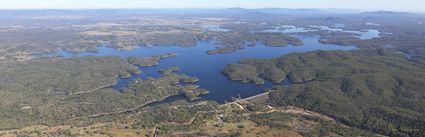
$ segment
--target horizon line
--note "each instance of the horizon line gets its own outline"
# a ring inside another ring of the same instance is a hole
[[[0,10],[157,10],[178,9],[209,9],[213,10],[228,9],[242,9],[251,10],[272,9],[277,9],[298,10],[325,10],[323,11],[329,10],[352,11],[370,12],[379,11],[400,12],[407,12],[409,11],[405,11],[385,10],[380,9],[374,10],[354,9],[336,8],[290,8],[280,7],[282,8],[274,7],[263,7],[255,8],[235,7],[200,7],[202,8],[196,7],[163,7],[149,8],[145,7],[135,8],[119,8],[107,7],[105,8],[0,8]]]
[[[105,8],[9,8],[11,9],[5,8],[0,8],[0,10],[14,10],[18,11],[19,10],[62,10],[66,11],[67,10],[71,11],[84,10],[215,10],[236,9],[254,10],[271,9],[277,9],[298,10],[315,10],[330,11],[334,10],[335,11],[345,11],[354,13],[373,12],[384,12],[405,13],[409,13],[424,14],[425,12],[415,11],[406,11],[388,10],[378,9],[374,10],[356,9],[335,8],[290,8],[280,7],[282,8],[274,7],[265,7],[255,8],[235,7],[184,7],[179,8],[171,7],[165,7],[147,8],[143,7],[137,8],[116,8],[109,7]]]

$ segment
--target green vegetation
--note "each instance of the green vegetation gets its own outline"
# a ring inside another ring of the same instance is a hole
[[[269,33],[263,32],[251,33],[251,30],[239,30],[224,32],[205,31],[203,25],[214,24],[233,24],[234,22],[230,20],[224,20],[220,17],[186,16],[188,17],[177,16],[173,17],[169,16],[165,17],[161,14],[149,13],[151,14],[133,14],[124,16],[120,15],[109,16],[109,14],[117,14],[114,12],[106,11],[91,13],[84,15],[78,12],[69,11],[58,14],[47,12],[35,17],[31,15],[21,18],[21,15],[13,16],[6,14],[0,15],[0,27],[3,28],[0,32],[0,62],[19,61],[24,61],[41,57],[32,55],[34,54],[45,55],[45,53],[54,52],[60,49],[70,52],[85,52],[89,51],[96,52],[97,50],[96,45],[103,45],[118,49],[129,50],[139,46],[177,46],[184,47],[195,46],[198,42],[208,40],[216,41],[219,45],[217,49],[208,53],[229,53],[244,48],[248,45],[254,45],[257,41],[269,46],[301,45],[302,41],[296,38],[280,33]],[[10,20],[16,20],[11,23]],[[11,15],[16,14],[12,12]]]
[[[0,91],[4,91],[24,93],[27,95],[34,94],[40,95],[59,94],[64,94],[68,95],[83,92],[87,92],[102,87],[109,86],[115,83],[117,78],[119,77],[123,78],[139,72],[138,68],[128,63],[125,59],[117,57],[86,57],[80,58],[67,59],[59,59],[55,58],[40,60],[36,60],[24,62],[18,62],[2,63],[0,66]]]
[[[336,134],[337,135],[345,137],[351,136],[349,137],[360,136],[375,137],[373,136],[379,137],[379,135],[366,131],[355,128],[349,127],[345,127],[340,124],[339,124],[314,117],[304,115],[303,114],[302,119],[313,121],[318,123],[319,124],[310,131],[306,132],[302,132],[300,133],[304,136],[310,137],[323,136],[331,136]]]
[[[286,75],[286,73],[282,70],[277,68],[273,61],[266,60],[243,60],[238,64],[230,64],[221,72],[225,75],[232,80],[241,80],[244,82],[251,82],[257,84],[264,84],[264,79],[266,79],[275,82],[280,82],[285,79]]]
[[[211,38],[216,41],[216,42],[219,46],[214,50],[207,51],[208,54],[219,54],[217,53],[223,54],[230,53],[238,50],[243,49],[248,46],[252,46],[256,44],[253,44],[258,42],[262,43],[266,46],[275,47],[281,47],[290,45],[294,45],[298,46],[303,44],[303,43],[300,39],[281,33],[273,33],[259,32],[255,33],[240,31],[242,32],[224,32],[209,34],[206,35]]]
[[[34,127],[6,132],[0,132],[0,136],[14,135],[37,136],[43,135],[62,136],[98,136],[103,135],[116,136],[120,135],[135,136],[145,135],[150,136],[156,133],[161,136],[236,136],[279,136],[283,135],[304,136],[334,135],[347,136],[375,136],[374,134],[354,128],[346,127],[331,121],[325,121],[319,117],[300,114],[281,112],[269,112],[266,106],[261,105],[255,106],[249,103],[245,105],[253,106],[260,109],[253,111],[248,111],[236,106],[221,107],[216,103],[212,101],[204,101],[188,102],[184,100],[180,100],[170,103],[165,103],[138,108],[125,113],[119,113],[94,117],[80,117],[62,126],[44,127]],[[121,98],[124,102],[128,102],[128,98]],[[120,92],[112,96],[120,96]],[[96,123],[107,122],[106,124],[98,124]],[[280,108],[275,110],[282,111]],[[83,108],[88,105],[82,105]]]
[[[178,55],[175,53],[168,53],[164,55],[156,55],[148,57],[143,57],[139,56],[133,57],[128,57],[127,60],[130,64],[138,65],[142,67],[146,67],[158,65],[158,61],[162,59],[173,57]]]
[[[55,124],[63,122],[69,117],[99,112],[104,112],[113,110],[114,105],[106,106],[102,100],[116,93],[117,92],[103,89],[112,86],[116,81],[118,77],[126,77],[133,73],[139,73],[139,70],[134,66],[128,63],[125,59],[117,57],[82,57],[84,58],[62,59],[55,58],[40,60],[36,60],[21,62],[2,63],[0,71],[1,78],[0,79],[0,102],[3,104],[0,112],[1,124],[1,129],[13,128],[36,124]],[[96,91],[100,91],[100,94],[90,94]],[[114,102],[114,104],[119,104],[123,102]],[[118,109],[122,107],[115,107]]]
[[[169,54],[160,56],[124,58],[116,57],[78,57],[67,59],[52,58],[17,62],[7,62],[0,65],[0,99],[1,106],[0,117],[0,129],[19,128],[32,125],[57,125],[66,123],[70,123],[78,125],[86,125],[102,121],[106,122],[117,118],[111,117],[100,119],[73,121],[75,120],[114,114],[125,113],[142,107],[152,102],[161,100],[169,96],[183,94],[192,99],[196,99],[198,95],[209,93],[205,89],[201,89],[194,85],[179,85],[180,82],[191,83],[198,81],[198,79],[184,75],[179,75],[175,73],[179,68],[171,68],[160,72],[162,75],[159,79],[136,80],[130,83],[126,88],[119,92],[110,88],[115,84],[118,78],[125,78],[137,73],[141,73],[139,69],[131,63],[143,66],[146,64],[156,64],[160,59],[175,56],[175,54]]]
[[[290,105],[299,106],[333,116],[345,124],[383,134],[394,136],[420,136],[424,134],[425,128],[425,104],[425,93],[422,92],[425,84],[425,69],[424,58],[421,56],[414,56],[409,60],[401,54],[381,49],[376,50],[358,50],[349,52],[343,51],[322,51],[310,52],[302,54],[291,54],[280,58],[261,60],[256,59],[250,60],[244,60],[240,62],[241,66],[246,66],[250,69],[243,68],[237,69],[241,71],[250,70],[257,73],[257,77],[268,79],[274,75],[259,75],[258,73],[268,69],[260,68],[261,64],[268,63],[267,67],[272,66],[286,73],[291,80],[297,82],[307,82],[300,84],[295,84],[289,87],[278,87],[277,90],[270,93],[270,103],[274,105]],[[231,73],[244,74],[252,74],[248,72],[233,72],[226,68],[225,71],[230,77],[235,75]],[[243,77],[254,77],[251,75]]]
[[[268,113],[256,115],[251,116],[252,121],[253,121],[260,125],[267,125],[273,128],[288,128],[291,126],[289,125],[292,120],[292,117],[295,117],[295,115],[282,113],[278,112],[271,112],[273,113]]]
[[[122,90],[122,92],[127,93],[133,94],[145,100],[160,100],[166,97],[173,95],[183,94],[190,99],[195,99],[199,95],[208,93],[208,90],[198,88],[198,86],[190,85],[179,85],[180,82],[192,83],[197,81],[197,78],[189,77],[185,75],[179,75],[174,72],[180,69],[177,67],[172,67],[172,68],[165,70],[160,71],[162,75],[159,79],[149,78],[145,80],[137,79],[131,82],[127,87]],[[148,94],[152,92],[154,94]]]
[[[423,15],[409,14],[392,15],[366,14],[337,14],[325,13],[316,15],[284,13],[257,10],[232,9],[225,15],[182,12],[178,15],[148,10],[127,10],[47,11],[41,10],[1,11],[0,19],[0,130],[28,127],[14,131],[0,131],[0,135],[34,136],[149,136],[156,134],[163,136],[359,136],[376,136],[372,132],[393,136],[425,136],[425,95],[423,91],[425,83],[425,28]],[[148,57],[75,57],[70,59],[44,58],[47,53],[63,50],[76,53],[89,51],[96,52],[98,45],[127,50],[140,46],[176,46],[185,47],[194,46],[200,41],[208,40],[217,43],[217,48],[206,52],[210,54],[226,54],[262,43],[267,46],[303,45],[302,41],[288,34],[263,31],[285,24],[308,28],[312,25],[330,26],[343,23],[344,30],[378,29],[381,33],[379,38],[361,40],[352,33],[322,31],[301,33],[308,35],[320,35],[320,43],[357,46],[362,50],[349,52],[337,51],[319,51],[300,54],[294,54],[274,59],[252,59],[242,60],[237,64],[230,64],[221,72],[230,79],[262,84],[267,80],[278,83],[287,78],[295,84],[288,87],[279,87],[271,88],[270,98],[262,97],[254,104],[244,102],[238,105],[220,105],[212,101],[195,101],[199,95],[209,92],[197,86],[198,79],[177,73],[180,68],[174,67],[158,71],[162,76],[158,78],[136,79],[121,91],[116,91],[111,88],[119,78],[127,78],[133,74],[142,73],[136,66],[155,66],[160,59],[176,56],[172,53]],[[319,112],[327,117],[303,113],[307,111],[288,110],[281,106],[293,106]],[[183,95],[194,102],[183,100],[169,102],[160,100],[174,95]],[[207,31],[201,26],[213,24],[230,31]],[[367,25],[370,21],[379,25]],[[384,47],[390,50],[375,50]],[[267,99],[269,104],[263,104]],[[123,134],[133,132],[133,135]]]
[[[202,102],[185,104],[187,102],[179,102],[168,105],[162,105],[154,109],[147,109],[148,113],[143,113],[132,118],[135,119],[143,119],[139,121],[141,122],[131,126],[143,126],[143,123],[152,123],[144,121],[150,121],[159,123],[158,128],[160,129],[159,134],[165,136],[178,136],[183,134],[189,136],[272,136],[270,135],[278,136],[292,134],[295,136],[324,136],[329,135],[352,136],[377,136],[370,132],[349,127],[344,126],[331,121],[327,121],[315,116],[307,116],[307,115],[282,112],[268,112],[265,106],[259,105],[255,107],[264,109],[253,111],[247,111],[235,106],[223,107],[219,107],[212,102]],[[179,106],[177,110],[175,106]]]

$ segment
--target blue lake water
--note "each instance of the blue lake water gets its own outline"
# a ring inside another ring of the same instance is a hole
[[[281,25],[283,26],[278,26],[273,29],[268,29],[264,31],[267,32],[273,32],[290,33],[297,33],[310,32],[319,31],[316,29],[310,29],[299,27],[297,27],[293,25]]]
[[[263,45],[259,44],[254,47],[248,47],[242,50],[227,54],[219,54],[209,55],[205,52],[216,48],[215,44],[207,41],[199,42],[196,46],[190,47],[165,46],[143,47],[139,47],[133,50],[119,50],[102,46],[98,46],[98,52],[71,53],[61,50],[53,54],[61,54],[63,58],[71,58],[75,56],[118,56],[122,57],[141,56],[160,55],[172,52],[178,54],[177,56],[165,59],[160,61],[158,66],[148,67],[140,67],[142,74],[133,75],[129,78],[123,79],[119,79],[117,84],[112,88],[119,90],[126,86],[128,82],[137,78],[158,77],[160,76],[157,70],[177,66],[181,68],[179,73],[199,78],[199,81],[195,84],[210,91],[210,93],[202,96],[203,99],[214,100],[221,103],[228,99],[239,95],[242,97],[249,97],[261,93],[266,88],[272,87],[275,83],[267,82],[263,85],[256,85],[249,83],[243,83],[239,81],[232,81],[222,75],[220,71],[228,64],[237,62],[242,59],[257,58],[273,58],[292,53],[299,53],[317,50],[352,50],[357,48],[353,46],[323,45],[318,42],[318,36],[311,36],[298,35],[296,36],[304,41],[304,46],[266,47]],[[278,83],[284,85],[289,83],[286,79],[283,83]]]
[[[310,28],[296,27],[298,26],[290,25],[286,25],[278,26],[272,29],[268,29],[263,31],[266,32],[272,32],[291,33],[303,33],[307,32],[324,31],[343,32],[355,34],[355,37],[357,37],[362,40],[366,40],[375,38],[379,38],[381,33],[379,30],[373,29],[368,29],[360,31],[350,30],[346,30],[342,29],[346,26],[343,24],[336,24],[331,27],[326,26],[322,26],[310,25]]]
[[[379,38],[381,33],[379,30],[373,29],[368,29],[360,31],[349,30],[345,30],[339,27],[335,27],[321,26],[317,26],[311,25],[311,27],[321,29],[319,30],[328,31],[341,32],[345,32],[355,34],[357,35],[354,37],[357,37],[362,40],[366,40],[375,38]]]

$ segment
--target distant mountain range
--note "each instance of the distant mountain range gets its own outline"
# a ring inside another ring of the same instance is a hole
[[[73,15],[77,16],[81,15],[88,16],[119,16],[139,14],[193,14],[191,15],[204,14],[230,15],[247,15],[245,14],[254,15],[280,14],[302,15],[321,14],[354,14],[359,13],[363,14],[384,15],[394,15],[409,14],[405,12],[380,11],[368,12],[364,12],[356,10],[340,9],[297,9],[275,8],[252,9],[238,8],[209,9],[203,9],[189,8],[185,9],[184,8],[180,9],[86,9],[76,10],[56,9],[34,10],[0,10],[0,17],[21,17],[42,16],[47,15],[51,16],[60,15]]]

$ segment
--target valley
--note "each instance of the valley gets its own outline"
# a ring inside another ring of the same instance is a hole
[[[191,10],[181,10],[178,15],[173,10],[112,9],[108,10],[30,10],[26,11],[0,10],[0,98],[0,136],[181,136],[392,136],[423,136],[425,129],[425,95],[423,91],[425,66],[425,25],[417,22],[425,22],[423,14],[373,13],[321,13],[316,16],[299,12],[289,14],[280,9],[244,9],[202,10],[195,12]]]

